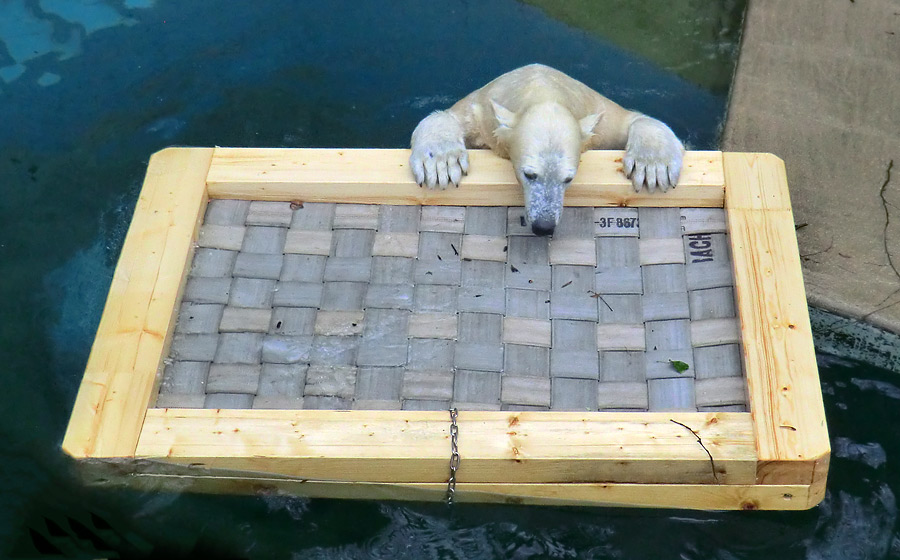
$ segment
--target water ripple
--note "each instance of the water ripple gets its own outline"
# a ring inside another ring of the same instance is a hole
[[[835,456],[862,463],[873,468],[878,468],[885,464],[887,460],[887,456],[883,447],[878,442],[871,442],[863,444],[853,442],[850,438],[840,437],[836,437],[832,443],[833,452]]]

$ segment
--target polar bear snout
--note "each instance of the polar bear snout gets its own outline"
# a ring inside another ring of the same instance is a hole
[[[538,236],[545,236],[552,235],[555,229],[556,223],[548,218],[541,218],[532,222],[532,232]]]
[[[562,213],[565,185],[554,185],[550,186],[542,184],[525,182],[524,187],[526,219],[534,234],[540,236],[552,235],[559,222]]]

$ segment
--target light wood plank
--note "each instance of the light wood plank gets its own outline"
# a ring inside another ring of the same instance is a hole
[[[760,463],[758,477],[760,483],[810,483],[819,464],[828,459],[830,449],[793,219],[783,165],[778,158],[765,154],[727,154],[725,162],[729,182],[726,193],[726,207],[735,276],[735,290],[744,351],[744,363]]]
[[[210,196],[216,198],[321,202],[339,200],[346,203],[505,206],[523,206],[522,189],[517,183],[510,163],[487,150],[469,150],[470,171],[459,188],[442,190],[423,189],[416,185],[408,168],[409,151],[404,149],[294,149],[216,148],[208,180]],[[622,171],[622,151],[589,151],[582,155],[578,175],[566,194],[565,201],[568,206],[665,206],[723,207],[724,177],[721,152],[687,152],[678,188],[664,193],[635,192]]]
[[[158,369],[169,348],[180,296],[186,279],[185,270],[190,264],[201,218],[206,205],[205,180],[212,156],[212,149],[171,149],[156,153],[151,159],[144,185],[114,275],[105,307],[62,448],[74,458],[133,456],[146,410],[154,399]]]
[[[496,503],[500,504],[629,507],[705,510],[802,510],[812,508],[822,500],[817,487],[802,485],[767,485],[659,484],[581,483],[552,484],[459,482],[456,486],[456,500],[461,503]],[[156,461],[111,462],[99,460],[88,460],[80,463],[84,484],[96,487],[125,487],[146,492],[184,492],[257,495],[261,492],[315,498],[332,498],[364,500],[390,500],[443,502],[446,498],[447,482],[427,483],[374,483],[342,482],[220,470],[214,471]]]
[[[709,457],[691,434],[674,419],[696,430],[714,457],[719,484],[746,484],[755,481],[755,450],[748,413],[666,413],[662,414],[602,413],[497,412],[460,411],[459,415],[460,449],[465,467],[459,471],[460,482],[570,482],[577,481],[714,483]],[[332,411],[196,410],[150,409],[137,454],[141,457],[166,457],[173,462],[244,471],[265,472],[316,479],[389,482],[445,482],[449,447],[449,418],[446,411],[428,412],[359,411],[336,413]]]
[[[772,154],[762,153],[730,153],[723,154],[725,180],[727,185],[726,200],[726,208],[732,210],[744,209],[757,210],[791,210],[791,203],[787,182],[784,161]]]
[[[629,484],[625,483],[480,483],[458,482],[454,499],[459,503],[488,503],[530,505],[549,505],[663,508],[694,510],[804,510],[815,506],[822,498],[815,487],[796,485]],[[362,483],[300,479],[283,476],[229,471],[215,471],[154,461],[143,461],[129,464],[93,462],[82,467],[85,483],[92,486],[115,487],[122,486],[147,492],[184,492],[257,495],[261,492],[318,498],[419,501],[443,502],[446,498],[446,482],[430,483]]]

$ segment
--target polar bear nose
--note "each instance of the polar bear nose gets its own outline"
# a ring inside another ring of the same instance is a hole
[[[532,230],[535,235],[540,236],[544,236],[551,235],[554,231],[555,227],[555,223],[548,219],[539,219],[532,222]]]

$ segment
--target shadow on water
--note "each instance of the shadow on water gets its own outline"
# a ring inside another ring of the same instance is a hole
[[[806,513],[700,513],[640,510],[461,505],[450,510],[441,505],[309,500],[276,495],[247,497],[83,489],[59,447],[149,155],[170,145],[403,147],[417,121],[430,111],[445,106],[504,71],[535,60],[557,66],[623,104],[664,119],[695,148],[715,148],[726,105],[721,76],[732,73],[743,6],[742,2],[677,2],[677,26],[662,33],[678,56],[661,47],[653,12],[643,11],[631,21],[621,15],[621,2],[571,3],[568,13],[546,3],[506,0],[421,2],[302,2],[226,3],[137,0],[7,0],[0,3],[0,245],[0,359],[4,380],[0,427],[5,459],[0,464],[0,556],[38,557],[405,558],[900,558],[895,497],[899,475],[888,470],[899,443],[892,429],[900,420],[900,383],[894,374],[865,364],[822,357],[822,377],[834,449],[829,493],[822,505]],[[616,19],[604,17],[604,9],[616,10]]]

